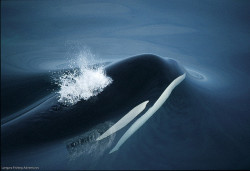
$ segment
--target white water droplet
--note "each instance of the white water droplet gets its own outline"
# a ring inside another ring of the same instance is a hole
[[[93,55],[89,52],[82,52],[79,56],[79,57],[77,61],[73,61],[73,66],[71,63],[70,67],[73,71],[63,73],[61,77],[59,79],[58,85],[60,86],[59,95],[59,99],[58,101],[66,105],[73,105],[77,103],[79,101],[83,99],[84,100],[88,100],[91,96],[96,96],[103,91],[105,87],[106,87],[113,82],[112,78],[108,77],[105,72],[104,67],[105,66],[97,66],[93,67],[88,59],[91,60],[93,59]],[[73,68],[76,64],[77,68]]]

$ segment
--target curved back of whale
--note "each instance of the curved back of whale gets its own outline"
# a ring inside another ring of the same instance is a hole
[[[93,128],[96,125],[104,122],[108,120],[115,121],[119,120],[119,119],[136,105],[144,101],[150,100],[149,101],[147,106],[152,106],[154,101],[158,98],[167,85],[168,85],[178,76],[184,73],[183,68],[179,66],[177,62],[152,55],[139,55],[141,56],[132,57],[106,66],[106,74],[113,79],[113,83],[109,86],[99,95],[86,101],[79,101],[76,105],[69,107],[62,106],[57,100],[56,96],[54,96],[44,102],[16,119],[1,126],[3,152],[6,153],[13,151],[16,149],[23,149],[32,146],[38,146],[43,143],[64,140],[78,135]]]

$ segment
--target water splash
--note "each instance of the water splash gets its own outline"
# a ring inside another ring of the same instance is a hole
[[[81,52],[77,59],[78,60],[72,60],[71,59],[69,67],[72,69],[66,71],[60,76],[57,84],[59,85],[60,89],[58,93],[59,93],[59,100],[57,100],[65,105],[73,105],[77,103],[79,101],[83,99],[84,100],[88,100],[91,96],[96,96],[104,90],[104,88],[111,84],[113,80],[109,77],[106,75],[105,70],[103,65],[93,65],[93,54],[89,51],[84,51],[82,52]]]

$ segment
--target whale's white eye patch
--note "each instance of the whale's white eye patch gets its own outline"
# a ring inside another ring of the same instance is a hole
[[[152,116],[164,103],[167,100],[171,93],[177,85],[178,85],[185,79],[186,75],[186,73],[184,73],[184,74],[178,77],[170,83],[170,84],[164,91],[151,108],[143,115],[133,123],[133,124],[125,133],[120,139],[116,145],[110,152],[110,154],[116,151],[124,144],[127,139],[131,136]]]
[[[61,75],[59,79],[58,84],[60,88],[59,92],[59,99],[58,101],[66,105],[73,105],[77,103],[79,101],[83,99],[83,100],[87,100],[91,97],[97,95],[103,91],[105,87],[112,83],[112,78],[108,77],[106,74],[103,66],[94,66],[90,64],[88,60],[87,61],[88,56],[84,55],[85,56],[80,56],[80,57],[77,62],[73,63],[77,65],[77,68],[76,68],[71,71],[66,72]]]
[[[104,133],[99,137],[96,140],[98,141],[103,139],[109,136],[118,131],[124,127],[130,122],[145,109],[146,106],[149,101],[146,101],[140,104],[135,107],[130,111],[122,118],[115,124],[111,127]]]

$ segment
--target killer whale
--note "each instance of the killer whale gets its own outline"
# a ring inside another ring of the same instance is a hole
[[[168,85],[176,78],[186,72],[185,69],[179,65],[176,61],[159,57],[154,55],[141,55],[129,58],[107,65],[105,68],[107,75],[111,77],[114,81],[110,86],[106,87],[104,91],[96,97],[94,97],[87,101],[81,101],[73,106],[65,106],[57,102],[57,95],[54,95],[41,104],[18,117],[2,125],[1,126],[2,139],[1,139],[3,156],[18,152],[27,149],[49,143],[64,140],[76,136],[80,133],[91,129],[92,127],[108,120],[116,121],[120,118],[135,106],[145,101],[150,100],[145,109],[145,110],[149,109]]]

